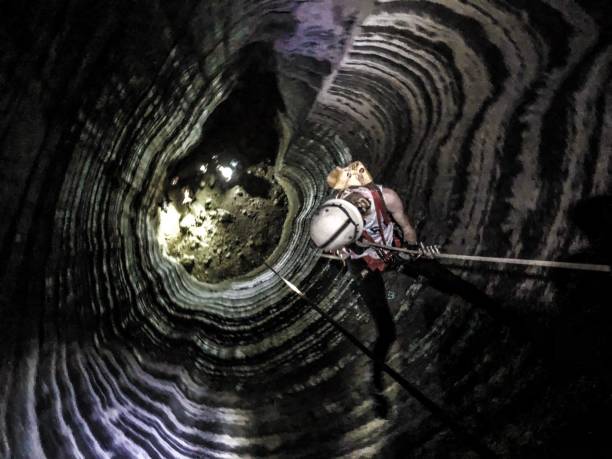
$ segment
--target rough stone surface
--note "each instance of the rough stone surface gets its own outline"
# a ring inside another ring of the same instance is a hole
[[[169,193],[174,197],[163,203],[160,209],[160,216],[167,215],[163,208],[169,206],[177,209],[180,231],[174,235],[161,234],[160,243],[165,253],[174,260],[182,265],[193,277],[207,283],[216,283],[248,274],[252,270],[260,266],[276,247],[280,239],[287,214],[287,199],[285,193],[274,177],[274,168],[262,162],[246,168],[239,179],[229,188],[210,187],[205,184],[196,188],[191,202],[183,205],[183,193]]]
[[[376,417],[368,391],[370,362],[262,266],[241,279],[206,286],[164,255],[156,234],[157,211],[168,168],[187,154],[199,140],[216,108],[234,91],[249,62],[243,51],[261,42],[275,53],[279,86],[286,108],[276,174],[288,196],[288,222],[269,261],[325,310],[369,345],[374,340],[374,326],[342,268],[317,256],[307,239],[308,216],[327,195],[324,179],[331,166],[357,157],[368,164],[376,177],[401,193],[422,239],[458,253],[610,263],[612,172],[612,12],[609,2],[592,0],[434,0],[412,1],[282,0],[79,2],[64,0],[24,2],[9,0],[0,17],[0,458],[348,457],[476,457],[468,444],[390,379],[384,382],[392,407],[389,420]],[[385,278],[395,297],[390,301],[399,332],[388,362],[501,457],[602,457],[608,452],[612,345],[609,277],[590,274],[475,266],[452,268],[496,298],[514,321],[505,324],[421,283],[391,273]]]

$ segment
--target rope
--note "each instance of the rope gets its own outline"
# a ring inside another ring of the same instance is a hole
[[[472,261],[505,264],[510,264],[531,266],[579,270],[593,271],[611,273],[612,269],[609,265],[581,263],[564,262],[554,261],[538,260],[520,259],[496,257],[476,256],[463,255],[440,253],[436,253],[432,256],[436,258],[453,260]],[[374,247],[396,252],[405,253],[411,255],[422,255],[422,252],[418,250],[412,250],[382,245],[369,242],[363,242],[359,245]],[[334,256],[324,256],[331,259]],[[340,259],[340,257],[335,258]]]
[[[438,254],[440,258],[470,261],[476,261],[506,264],[526,265],[531,266],[580,270],[604,272],[612,273],[610,266],[604,265],[580,263],[565,262],[538,260],[533,260],[517,259],[493,257],[471,256],[447,254]]]

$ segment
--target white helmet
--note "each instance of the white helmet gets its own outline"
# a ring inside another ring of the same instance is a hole
[[[341,199],[332,199],[323,203],[315,213],[311,220],[310,231],[310,236],[315,245],[319,248],[327,251],[340,249],[354,242],[359,239],[363,231],[364,223],[362,216],[356,206],[345,200]]]

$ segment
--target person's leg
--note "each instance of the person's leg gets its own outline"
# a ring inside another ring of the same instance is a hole
[[[356,281],[358,290],[362,297],[374,321],[377,332],[377,337],[374,346],[373,353],[380,362],[384,362],[391,347],[396,338],[396,330],[392,315],[387,302],[386,293],[383,278],[381,273],[377,271],[370,271],[362,260],[353,260],[350,265],[350,269]],[[375,363],[373,369],[373,382],[377,390],[381,391],[383,387],[382,380],[382,368],[379,363]]]
[[[417,277],[420,275],[426,278],[431,286],[437,290],[449,294],[456,294],[469,303],[486,311],[492,316],[501,320],[508,320],[508,319],[493,299],[471,283],[452,273],[452,272],[435,260],[424,258],[418,258],[420,259],[403,262],[402,271],[412,277]]]

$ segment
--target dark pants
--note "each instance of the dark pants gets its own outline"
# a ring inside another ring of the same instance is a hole
[[[378,360],[385,361],[389,350],[396,338],[396,330],[392,315],[388,305],[382,273],[378,271],[370,271],[363,260],[358,259],[349,261],[349,268],[355,280],[359,291],[375,323],[377,335],[373,351]],[[472,284],[455,275],[436,261],[431,259],[422,258],[415,260],[400,260],[390,269],[397,269],[401,267],[403,272],[412,277],[424,276],[432,287],[445,293],[458,295],[471,304],[485,310],[493,315],[497,314],[492,299]],[[375,363],[373,370],[373,382],[376,389],[382,390],[382,369],[380,363]]]

